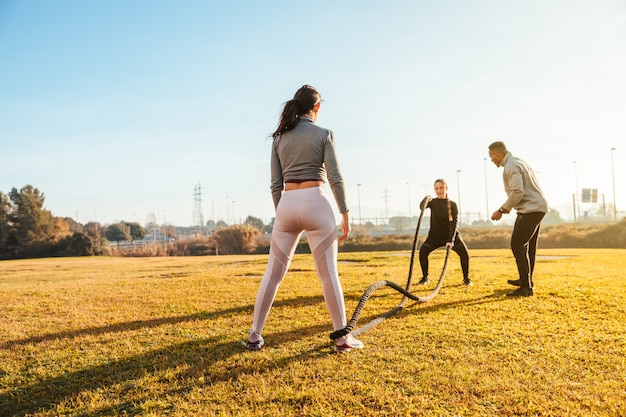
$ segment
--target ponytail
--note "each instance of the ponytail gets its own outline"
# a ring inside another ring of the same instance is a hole
[[[321,101],[321,97],[318,91],[313,87],[309,85],[304,85],[295,93],[294,98],[286,102],[283,109],[277,129],[273,132],[272,137],[276,138],[286,131],[293,129],[298,123],[300,116],[306,115],[308,113]]]
[[[272,135],[273,139],[277,137],[285,131],[293,129],[297,123],[299,118],[298,111],[297,99],[293,99],[286,102],[283,109],[280,120],[279,125],[276,130]]]

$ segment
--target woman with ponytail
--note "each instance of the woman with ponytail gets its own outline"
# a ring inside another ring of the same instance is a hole
[[[429,282],[428,267],[428,257],[430,253],[440,247],[444,246],[449,247],[459,255],[463,274],[463,284],[469,286],[472,282],[469,277],[469,256],[466,245],[457,230],[458,222],[458,209],[456,203],[450,200],[447,193],[448,185],[444,179],[437,179],[434,183],[434,188],[437,198],[433,199],[429,195],[426,199],[427,203],[426,208],[430,208],[431,212],[430,221],[430,229],[426,239],[419,250],[420,263],[423,275],[418,284],[425,284]]]
[[[332,131],[316,125],[322,97],[313,86],[305,85],[295,93],[294,98],[285,103],[278,126],[272,136],[273,140],[271,156],[271,191],[276,212],[271,239],[268,263],[256,299],[252,326],[247,343],[248,350],[259,350],[265,342],[261,335],[279,286],[286,274],[301,235],[305,232],[322,286],[323,295],[335,331],[345,328],[347,324],[343,293],[337,270],[338,239],[343,240],[349,235],[350,227],[344,184],[337,158],[334,135]],[[361,348],[363,344],[349,334],[336,340],[335,351],[339,353]],[[342,234],[338,238],[334,214],[323,185],[328,181],[342,218],[341,226]]]

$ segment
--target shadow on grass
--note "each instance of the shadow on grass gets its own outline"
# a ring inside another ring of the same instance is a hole
[[[217,367],[209,375],[206,371],[234,354],[248,353],[240,341],[234,342],[228,334],[176,344],[100,364],[51,378],[45,378],[29,385],[16,386],[0,391],[0,416],[19,416],[52,410],[64,401],[70,402],[82,392],[106,390],[115,385],[123,394],[133,390],[137,381],[153,375],[164,381],[166,372],[180,366],[189,369],[176,377],[177,381],[184,381],[185,386],[172,390],[172,394],[188,392],[195,386],[193,382],[202,376],[208,384],[254,371],[248,368],[224,369]],[[252,321],[252,304],[213,312],[204,312],[182,316],[122,323],[111,325],[56,333],[3,343],[3,348],[85,335],[100,335],[195,320],[208,320],[235,314],[249,313]],[[112,414],[137,415],[147,411],[141,409],[141,402],[152,398],[153,394],[149,393],[101,410],[81,414],[74,411],[71,415],[108,415]],[[279,343],[298,339],[307,334],[313,335],[328,330],[328,324],[281,333],[269,334],[269,338]],[[322,296],[276,300],[275,307],[292,307],[323,304]],[[293,358],[307,356],[323,355],[323,346],[304,353],[300,352]],[[290,362],[286,358],[282,364]],[[121,394],[121,401],[125,400]]]
[[[157,318],[153,319],[141,320],[111,324],[74,330],[70,330],[14,340],[10,340],[0,344],[0,349],[8,349],[15,346],[39,343],[89,335],[90,336],[130,331],[145,328],[150,328],[198,320],[207,320],[214,319],[219,317],[248,312],[252,315],[253,306],[249,305],[213,312],[201,312],[189,315]],[[287,307],[313,305],[323,302],[322,296],[316,296],[314,297],[298,297],[298,298],[276,301],[273,307]]]
[[[381,314],[359,317],[357,324],[353,330],[356,334],[360,334],[364,327],[367,331],[379,325],[384,321],[393,317],[398,318],[403,318],[415,314],[415,307],[420,306],[425,306],[417,311],[421,313],[433,312],[462,305],[464,306],[479,305],[503,300],[502,295],[508,291],[495,291],[494,294],[485,296],[481,298],[477,298],[465,300],[461,300],[437,304],[432,304],[428,302],[410,301],[411,303],[402,307],[397,306]],[[397,298],[401,300],[401,296]],[[352,319],[348,316],[348,320]]]
[[[135,330],[145,328],[157,327],[163,325],[172,324],[206,318],[206,314],[200,313],[190,315],[174,317],[168,317],[119,323],[76,330],[71,330],[14,340],[10,340],[0,344],[0,349],[8,349],[15,346],[39,343],[89,335],[97,335]]]
[[[159,383],[172,385],[171,389],[159,393],[159,398],[169,398],[183,395],[197,388],[209,386],[216,383],[236,379],[243,375],[269,371],[286,366],[295,361],[314,361],[331,353],[330,341],[305,351],[299,350],[293,355],[259,363],[230,367],[218,366],[232,355],[256,354],[246,351],[241,341],[234,342],[226,334],[213,337],[179,343],[115,360],[106,361],[101,364],[54,377],[42,379],[32,384],[13,387],[0,393],[0,416],[18,416],[50,411],[59,405],[66,402],[70,404],[82,393],[93,391],[111,391],[118,396],[118,403],[87,412],[72,411],[72,415],[79,416],[111,415],[122,414],[131,416],[146,413],[141,404],[154,398],[154,392],[145,392],[136,381],[157,376]],[[13,346],[84,335],[104,334],[177,323],[193,320],[209,320],[234,314],[251,312],[253,306],[247,305],[214,312],[205,312],[189,315],[123,323],[44,335],[5,343],[4,348]],[[329,331],[327,323],[278,333],[266,334],[266,339],[278,345],[299,339],[308,335],[314,335]],[[419,311],[424,313],[466,304],[471,305],[502,300],[496,294],[479,299],[461,300],[453,302],[427,306]],[[273,307],[290,307],[323,304],[322,296],[310,297],[301,297],[285,300],[278,300]],[[398,314],[399,318],[416,313],[412,309],[416,303],[406,307]],[[174,404],[162,404],[158,406],[161,413],[174,408]],[[169,382],[171,371],[178,368],[184,370],[174,376],[176,382]]]

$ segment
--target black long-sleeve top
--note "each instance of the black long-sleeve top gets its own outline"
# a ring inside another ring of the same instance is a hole
[[[431,209],[430,224],[430,229],[428,235],[428,239],[443,242],[450,242],[454,243],[454,239],[456,231],[458,219],[458,209],[456,203],[450,200],[450,209],[452,220],[449,220],[448,208],[446,199],[434,198],[428,203],[426,207]]]

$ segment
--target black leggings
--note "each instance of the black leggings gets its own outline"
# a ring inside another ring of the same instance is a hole
[[[436,240],[429,237],[422,245],[419,250],[419,256],[422,273],[424,277],[428,276],[429,263],[428,258],[429,254],[440,247],[445,246],[446,241]],[[469,278],[469,256],[466,244],[462,239],[460,235],[457,234],[452,250],[458,254],[460,258],[461,266],[464,278]]]

